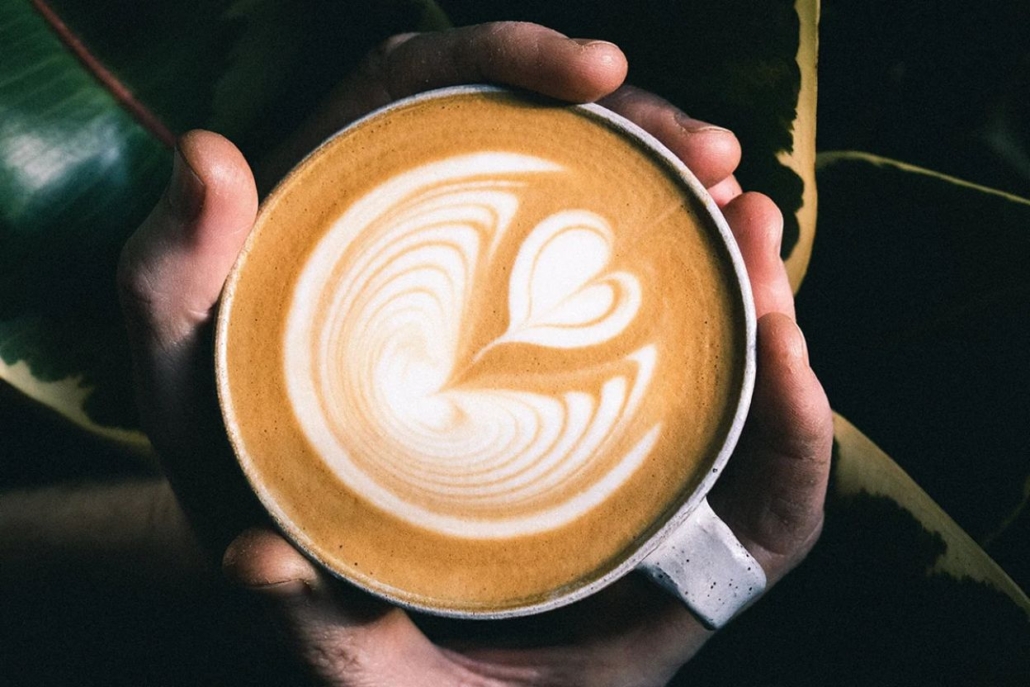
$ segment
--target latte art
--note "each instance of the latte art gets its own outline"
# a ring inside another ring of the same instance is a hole
[[[292,407],[318,409],[298,416],[300,425],[323,459],[342,481],[386,511],[445,534],[479,538],[524,535],[563,526],[612,495],[638,467],[653,447],[661,423],[641,426],[633,421],[655,369],[657,351],[648,344],[614,362],[589,358],[587,374],[546,394],[520,388],[517,359],[507,375],[476,375],[476,363],[489,353],[501,357],[533,356],[532,349],[517,344],[572,350],[600,345],[620,335],[638,314],[642,296],[639,281],[632,273],[610,269],[614,238],[607,220],[588,210],[566,209],[541,219],[521,242],[513,265],[498,264],[497,247],[506,237],[520,209],[519,195],[529,176],[567,174],[559,163],[515,153],[486,152],[430,163],[388,180],[360,199],[329,228],[301,272],[285,328],[284,371]],[[477,319],[472,295],[486,278],[508,272],[508,330],[472,352],[463,346],[464,334]]]

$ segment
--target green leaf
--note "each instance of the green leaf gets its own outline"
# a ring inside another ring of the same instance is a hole
[[[141,434],[124,431],[136,426],[127,373],[128,353],[123,341],[113,278],[118,245],[132,226],[141,219],[158,195],[169,152],[136,122],[59,41],[41,17],[28,4],[7,2],[0,5],[0,42],[6,49],[0,68],[0,346],[0,375],[30,396],[62,410],[73,421],[139,448],[144,443]]]
[[[967,580],[984,584],[1006,596],[1030,618],[1030,599],[985,551],[885,453],[848,421],[839,415],[834,416],[834,436],[837,448],[833,488],[837,496],[845,501],[863,496],[888,499],[913,516],[924,530],[942,543],[943,547],[926,571],[928,576],[943,575],[957,581]]]
[[[1030,304],[1030,201],[896,162],[859,153],[829,153],[820,155],[820,235],[806,281],[797,299],[798,316],[808,340],[812,360],[834,407],[875,439],[1024,588],[1030,588],[1030,515],[1026,508],[1030,479],[1030,357],[1030,330],[1027,326]]]
[[[154,204],[169,174],[170,147],[177,133],[196,127],[216,128],[236,140],[253,160],[277,144],[368,48],[392,33],[440,23],[439,11],[430,3],[402,0],[379,3],[315,2],[308,12],[275,0],[223,0],[204,4],[115,0],[86,4],[62,0],[30,3],[11,0],[0,3],[0,44],[5,47],[0,69],[0,378],[83,428],[137,453],[146,453],[147,443],[138,430],[131,390],[129,362],[114,285],[115,264],[121,244]]]
[[[745,153],[738,175],[745,187],[770,194],[785,214],[784,251],[793,285],[797,286],[803,277],[815,232],[815,187],[814,180],[817,38],[819,0],[733,0],[718,2],[644,0],[639,2],[605,1],[501,0],[487,3],[470,0],[443,0],[439,3],[457,25],[493,20],[524,20],[537,22],[573,36],[608,39],[623,48],[630,62],[629,82],[661,95],[695,117],[730,128],[738,135]]]

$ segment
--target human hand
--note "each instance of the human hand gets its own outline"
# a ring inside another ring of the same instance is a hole
[[[420,90],[459,83],[490,81],[529,89],[571,101],[597,100],[642,125],[685,161],[722,206],[749,268],[759,319],[758,377],[751,414],[739,447],[710,501],[775,582],[809,551],[821,527],[832,433],[825,395],[808,364],[803,338],[793,321],[793,298],[778,251],[783,220],[770,200],[758,194],[742,193],[732,174],[740,158],[739,144],[730,132],[689,119],[657,97],[623,85],[625,58],[615,45],[570,40],[538,26],[506,23],[391,39],[364,64],[265,169],[270,180],[332,132],[371,109]],[[316,680],[327,684],[478,685],[553,684],[660,684],[668,680],[710,636],[680,603],[633,575],[583,602],[539,617],[484,625],[419,619],[328,578],[270,528],[249,528],[228,545],[224,565],[231,579],[266,602]],[[211,340],[213,312],[223,283],[254,220],[258,196],[248,165],[229,141],[210,133],[194,132],[181,139],[169,191],[124,248],[119,272],[122,297],[134,358],[141,416],[172,483],[196,526],[219,551],[248,524],[260,522],[257,508],[240,511],[238,501],[249,498],[231,456],[214,397]]]

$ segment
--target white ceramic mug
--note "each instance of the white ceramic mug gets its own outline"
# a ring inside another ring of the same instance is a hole
[[[351,578],[345,572],[336,569],[313,549],[301,527],[291,521],[249,458],[247,442],[242,438],[235,403],[240,394],[230,389],[228,351],[233,344],[229,329],[241,271],[254,240],[262,240],[253,235],[227,284],[218,321],[216,349],[216,364],[220,398],[230,437],[242,466],[255,491],[285,534],[310,556],[336,574],[396,604],[419,611],[464,618],[504,618],[551,610],[588,596],[633,571],[639,571],[685,603],[707,627],[718,628],[763,591],[766,581],[762,568],[711,509],[706,498],[733,452],[747,414],[755,379],[755,351],[756,321],[749,280],[739,250],[722,214],[703,186],[676,156],[640,127],[596,104],[571,106],[640,143],[666,168],[673,170],[681,185],[717,228],[718,240],[724,244],[732,268],[733,286],[742,305],[746,350],[743,356],[742,383],[732,421],[715,459],[691,495],[649,537],[601,577],[567,591],[558,591],[543,601],[499,610],[456,611],[423,604]],[[431,100],[451,97],[457,94],[498,92],[494,87],[470,86],[431,92],[395,103],[354,123],[344,131],[350,131],[396,109]],[[279,188],[290,186],[290,176]],[[272,196],[273,200],[284,191],[278,190]]]

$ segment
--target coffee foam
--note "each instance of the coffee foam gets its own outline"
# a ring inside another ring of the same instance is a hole
[[[220,319],[220,391],[231,438],[247,475],[278,524],[310,554],[351,581],[404,602],[444,612],[467,610],[502,611],[589,584],[618,566],[659,528],[704,478],[729,428],[738,401],[745,343],[742,308],[724,246],[678,178],[620,133],[596,122],[584,128],[585,114],[493,94],[411,105],[370,121],[314,155],[266,202],[250,242],[226,289],[231,308]]]
[[[590,210],[563,209],[538,222],[520,244],[512,266],[505,265],[497,251],[519,209],[519,192],[525,176],[568,173],[559,163],[497,150],[436,161],[388,180],[358,200],[329,229],[302,270],[288,314],[283,365],[291,404],[305,433],[334,473],[375,505],[410,522],[448,535],[474,538],[519,536],[561,527],[602,502],[623,484],[652,449],[661,423],[644,428],[626,455],[608,455],[632,426],[656,364],[656,347],[651,343],[624,357],[630,374],[599,378],[593,389],[557,382],[549,395],[500,384],[458,373],[500,347],[521,343],[563,349],[597,347],[622,333],[640,310],[641,288],[637,277],[626,271],[608,271],[614,238],[608,221]],[[459,358],[462,332],[475,317],[468,295],[499,270],[508,273],[508,329],[465,361]]]

